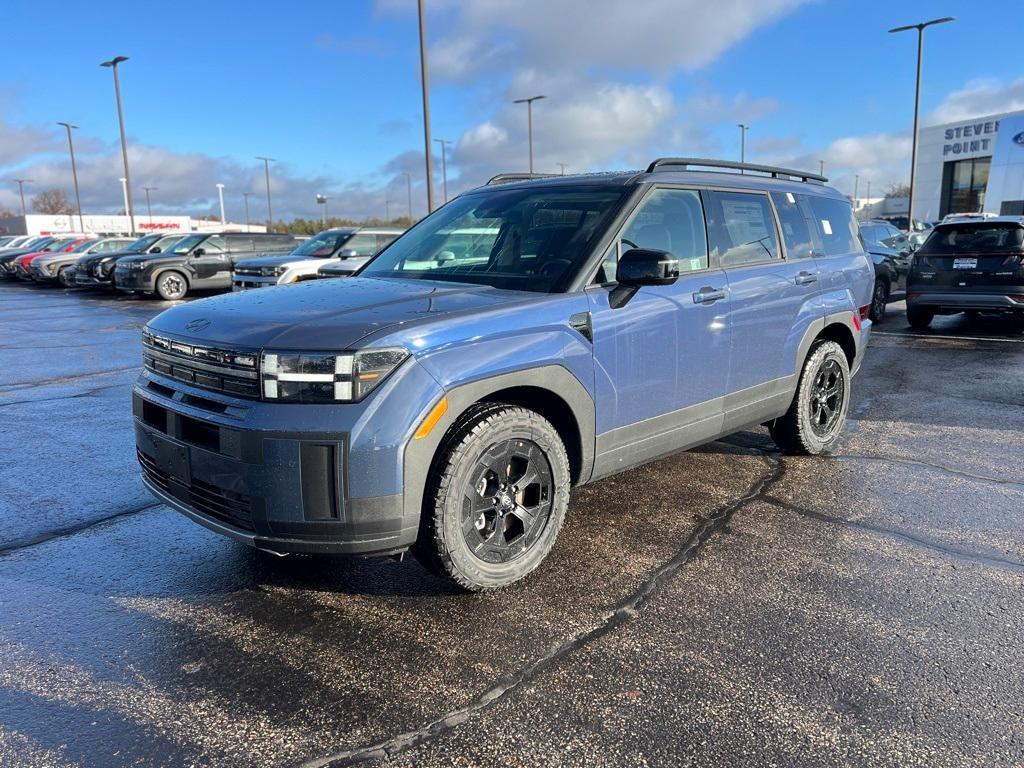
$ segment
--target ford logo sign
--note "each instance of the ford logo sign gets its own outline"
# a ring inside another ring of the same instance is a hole
[[[185,326],[185,330],[192,332],[198,332],[207,328],[210,324],[210,320],[203,318],[199,318],[189,321]]]
[[[1012,140],[1016,144],[1024,146],[1024,130],[1014,136]]]

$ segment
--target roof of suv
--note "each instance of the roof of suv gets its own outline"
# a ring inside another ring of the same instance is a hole
[[[1024,216],[1014,215],[999,216],[995,215],[955,214],[951,214],[946,217],[935,226],[938,227],[946,227],[967,224],[1014,224],[1020,226],[1024,226]]]
[[[495,176],[481,189],[496,185],[513,188],[536,186],[577,186],[583,184],[607,186],[628,186],[657,182],[703,186],[727,186],[731,188],[769,190],[820,195],[845,199],[837,190],[826,186],[827,178],[799,170],[699,158],[660,158],[641,171],[620,171],[565,175],[511,173]]]

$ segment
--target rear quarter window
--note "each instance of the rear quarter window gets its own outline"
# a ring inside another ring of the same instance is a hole
[[[834,256],[863,251],[856,222],[854,218],[851,204],[844,200],[833,198],[807,195],[806,200],[815,223],[825,256]]]

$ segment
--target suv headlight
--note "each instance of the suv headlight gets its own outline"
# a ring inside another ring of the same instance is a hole
[[[358,352],[337,354],[286,352],[264,352],[261,361],[261,390],[265,399],[286,402],[315,403],[356,402],[364,398],[408,357],[409,353],[403,348],[364,349]]]
[[[137,262],[128,262],[128,268],[134,270],[140,270],[144,269],[149,266],[149,261],[141,261]]]

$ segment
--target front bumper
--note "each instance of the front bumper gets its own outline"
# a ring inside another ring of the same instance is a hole
[[[130,270],[118,265],[113,272],[113,286],[119,290],[136,292],[140,291],[145,292],[153,292],[155,289],[154,284],[153,273],[150,269],[136,270]]]
[[[106,276],[99,276],[91,271],[80,267],[75,268],[74,280],[75,285],[81,287],[97,287],[108,288],[112,287],[112,278],[113,272],[108,273]]]
[[[232,287],[232,291],[235,292],[259,288],[274,286],[278,284],[279,276],[245,275],[241,275],[236,273],[233,278]]]
[[[212,392],[146,370],[133,390],[133,410],[138,457],[145,486],[161,501],[208,528],[250,546],[280,554],[301,553],[380,555],[405,551],[416,541],[420,517],[419,494],[407,495],[406,450],[411,430],[441,391],[429,373],[411,361],[386,381],[380,389],[404,388],[386,417],[370,401],[340,405],[308,405],[269,403]]]

